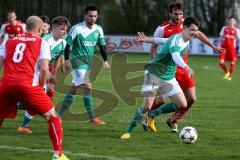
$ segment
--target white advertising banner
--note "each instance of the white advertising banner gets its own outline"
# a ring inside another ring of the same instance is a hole
[[[136,36],[105,36],[107,47],[108,52],[135,52],[139,53],[140,52],[145,53],[149,53],[150,52],[151,44],[147,43],[143,43],[136,41]],[[196,55],[218,55],[218,53],[217,51],[213,51],[213,49],[208,46],[197,39],[193,39],[190,41],[189,48],[189,54]],[[212,43],[216,45],[218,45],[219,42],[217,38],[209,38]]]

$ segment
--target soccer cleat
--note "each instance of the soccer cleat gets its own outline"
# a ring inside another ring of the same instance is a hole
[[[19,127],[17,131],[20,133],[25,133],[29,135],[33,134],[32,133],[32,131],[30,129],[29,125],[26,125],[22,127]]]
[[[52,160],[69,160],[71,159],[67,158],[63,153],[61,157],[57,156],[54,154]]]
[[[131,136],[130,133],[125,133],[119,138],[124,139],[130,139]]]
[[[166,123],[169,127],[170,129],[173,133],[177,133],[178,132],[177,125],[177,124],[172,122],[170,117],[166,122]]]
[[[91,123],[94,125],[96,125],[107,124],[105,122],[96,118],[92,120],[91,119]]]
[[[228,77],[227,80],[230,81],[233,79],[230,77]]]
[[[142,123],[142,127],[144,131],[148,131],[149,130],[149,126],[147,121],[144,117]]]
[[[227,80],[229,77],[230,76],[230,72],[229,72],[225,73],[225,74],[223,78],[225,80]]]
[[[149,126],[149,127],[152,132],[156,132],[157,130],[154,123],[154,120],[152,119],[146,114],[145,117],[146,120]]]

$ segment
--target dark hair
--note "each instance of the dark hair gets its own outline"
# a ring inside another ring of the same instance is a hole
[[[197,19],[194,17],[187,17],[184,19],[183,26],[188,27],[190,27],[191,24],[193,24],[197,26],[198,27],[199,27],[199,23]]]
[[[98,11],[97,7],[94,5],[88,5],[85,9],[85,14],[89,13],[87,12],[90,11]]]
[[[14,13],[16,16],[16,11],[14,10],[8,10],[7,12],[7,16],[9,13]]]
[[[173,2],[175,3],[171,3],[168,8],[170,14],[171,13],[172,13],[173,8],[174,9],[177,9],[183,11],[184,11],[184,8],[182,3],[178,2]]]
[[[230,16],[229,19],[235,19],[235,17],[234,16]]]
[[[48,25],[50,21],[48,16],[46,15],[41,15],[40,17],[44,23],[48,23]]]
[[[58,16],[54,18],[53,18],[52,22],[52,26],[54,26],[59,25],[57,26],[62,25],[67,25],[69,27],[70,26],[70,22],[69,21],[66,17],[62,16]]]

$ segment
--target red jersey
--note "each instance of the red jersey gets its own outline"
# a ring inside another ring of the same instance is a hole
[[[225,26],[221,29],[220,36],[221,36],[223,40],[222,42],[222,46],[226,46],[235,48],[236,39],[240,39],[240,34],[238,29],[237,28],[227,27],[229,26]]]
[[[50,61],[50,48],[48,44],[41,38],[30,34],[23,34],[10,39],[6,42],[6,45],[1,48],[1,55],[5,57],[4,72],[2,77],[2,81],[3,83],[12,84],[20,83],[26,85],[30,85],[34,86],[38,85],[39,81],[38,76],[39,72],[38,68],[38,61],[41,59],[49,59]]]
[[[175,34],[181,33],[183,30],[183,20],[178,24],[173,24],[169,22],[171,21],[166,21],[164,22],[160,25],[159,26],[156,30],[154,34],[154,37],[164,38],[168,38]],[[188,51],[187,51],[183,58],[183,59],[187,65],[188,63]],[[184,71],[184,72],[186,71],[181,68],[182,67],[177,67],[177,72],[181,72]]]
[[[16,37],[15,36],[23,33],[26,32],[25,26],[26,28],[25,24],[20,21],[18,21],[17,20],[16,25],[13,25],[8,22],[4,23],[1,28],[0,35],[0,36],[4,37],[3,36],[7,33],[9,37],[10,38]]]

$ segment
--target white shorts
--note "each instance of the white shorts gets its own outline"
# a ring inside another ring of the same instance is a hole
[[[74,86],[78,86],[82,84],[85,84],[91,81],[89,79],[90,72],[89,70],[81,69],[73,69],[71,73],[72,75],[72,82]]]
[[[144,76],[144,85],[143,83],[141,92],[143,96],[146,92],[156,95],[157,91],[159,91],[161,96],[164,98],[167,98],[176,94],[182,91],[182,90],[176,79],[174,78],[168,81],[159,79],[155,76],[146,72]]]

